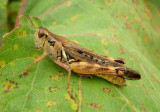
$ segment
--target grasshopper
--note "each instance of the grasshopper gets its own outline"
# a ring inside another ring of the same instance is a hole
[[[114,58],[105,56],[98,54],[79,45],[61,36],[51,33],[50,31],[43,27],[39,27],[38,29],[35,28],[32,22],[30,17],[28,16],[29,19],[32,25],[35,30],[35,47],[39,50],[43,48],[44,48],[44,53],[27,68],[23,74],[27,75],[28,70],[36,63],[37,63],[47,56],[49,54],[55,63],[62,67],[68,71],[67,91],[71,91],[70,90],[69,86],[70,82],[71,71],[73,71],[81,76],[88,76],[95,75],[99,77],[101,77],[113,83],[114,84],[121,86],[125,86],[125,79],[133,80],[137,80],[141,78],[141,75],[136,71],[132,69],[125,66],[124,67],[125,62],[123,59],[119,58]]]

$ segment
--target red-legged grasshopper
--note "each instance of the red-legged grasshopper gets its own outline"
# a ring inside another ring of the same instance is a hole
[[[127,67],[126,67],[122,64],[125,64],[124,60],[120,58],[113,58],[105,56],[100,55],[81,46],[61,36],[56,35],[52,33],[45,28],[40,26],[37,30],[34,26],[29,16],[28,16],[32,25],[35,29],[35,45],[37,49],[40,49],[44,48],[44,52],[43,55],[30,65],[23,74],[27,74],[28,70],[36,63],[43,59],[45,56],[49,54],[54,61],[54,62],[68,71],[68,75],[67,90],[69,91],[70,78],[72,69],[74,72],[84,76],[87,75],[95,75],[103,78],[113,83],[121,86],[125,86],[125,79],[136,80],[137,80],[141,78],[140,74],[136,71]]]

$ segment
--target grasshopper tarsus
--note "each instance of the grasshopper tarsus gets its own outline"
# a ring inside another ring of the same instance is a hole
[[[25,71],[23,74],[25,78],[26,77],[28,76],[28,72]]]
[[[21,77],[23,76],[26,77],[28,76],[28,73],[26,71],[24,72],[23,73],[18,76]]]

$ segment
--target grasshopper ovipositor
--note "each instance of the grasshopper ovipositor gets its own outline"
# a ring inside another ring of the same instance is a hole
[[[44,27],[40,27],[36,29],[33,24],[30,17],[28,16],[29,19],[32,25],[35,30],[35,45],[37,49],[41,49],[44,48],[44,53],[34,62],[27,68],[23,74],[27,74],[27,72],[33,65],[41,60],[47,55],[49,54],[54,61],[54,62],[68,71],[68,76],[67,89],[69,92],[69,85],[70,81],[71,71],[72,70],[82,76],[89,75],[95,75],[99,77],[101,77],[117,85],[124,86],[125,86],[125,79],[136,80],[140,79],[141,78],[140,74],[136,71],[130,68],[124,66],[125,63],[123,59],[119,58],[113,58],[105,56],[98,54],[79,45],[61,36],[52,33],[45,28]]]

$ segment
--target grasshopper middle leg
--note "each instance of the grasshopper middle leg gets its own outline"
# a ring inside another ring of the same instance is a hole
[[[61,62],[57,60],[54,60],[54,62],[60,66],[68,71],[68,76],[67,87],[67,91],[70,92],[71,92],[70,87],[69,89],[70,82],[71,70],[70,66]]]

